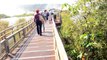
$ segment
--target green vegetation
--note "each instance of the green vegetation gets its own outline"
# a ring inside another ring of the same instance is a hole
[[[65,44],[65,48],[69,57],[70,58],[74,60],[79,60],[83,59],[88,60],[107,60],[107,55],[106,57],[107,51],[107,10],[106,12],[107,8],[107,0],[78,0],[78,2],[74,5],[73,5],[66,4],[62,5],[68,7],[68,11],[63,12],[61,13],[62,15],[62,25],[60,30],[60,34]]]
[[[11,17],[4,14],[0,14],[0,19],[3,18],[8,18]]]
[[[24,27],[26,23],[23,22],[26,22],[25,18],[20,18],[20,19],[16,21],[15,25],[19,25],[21,26],[17,26],[17,29],[19,29],[23,27],[23,25]],[[25,24],[22,24],[23,23]],[[20,25],[20,24],[21,24],[22,25]]]
[[[4,35],[8,36],[13,33],[17,31],[27,25],[29,23],[23,23],[26,22],[25,18],[21,18],[17,20],[15,24],[14,28],[10,28],[9,26],[9,29],[5,31],[5,35],[3,32],[1,36],[0,35],[0,40],[2,40],[2,38]],[[0,31],[2,31],[8,28],[9,22],[8,22],[4,20],[0,20],[0,29],[1,27]],[[17,37],[19,36],[16,35],[17,40],[18,38]],[[14,30],[13,31],[13,29],[14,29]]]
[[[1,31],[5,29],[9,26],[9,22],[8,22],[4,20],[0,20],[0,31]]]
[[[15,17],[22,17],[29,16],[33,16],[33,14],[27,14],[26,13],[19,15],[15,15]]]
[[[23,22],[26,22],[25,18],[19,18],[21,19],[17,20],[15,24],[17,24],[15,25],[19,24]]]

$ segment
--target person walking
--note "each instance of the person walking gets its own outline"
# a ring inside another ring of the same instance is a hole
[[[49,14],[47,10],[44,10],[43,15],[45,20],[49,20],[48,19]]]
[[[44,20],[44,23],[42,24],[43,28],[42,29],[44,33],[45,31],[45,23],[46,21],[44,16],[44,12],[42,10],[41,14]]]
[[[39,12],[39,10],[36,10],[36,15],[34,15],[34,22],[35,22],[37,27],[37,31],[38,35],[42,36],[42,25],[44,22],[43,18]]]

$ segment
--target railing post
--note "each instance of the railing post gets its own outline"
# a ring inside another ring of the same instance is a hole
[[[1,37],[1,40],[3,40],[3,38],[5,37]],[[2,33],[1,33],[1,36],[4,34]]]
[[[34,22],[33,21],[31,25],[32,27],[31,28],[33,29]]]
[[[15,35],[13,35],[14,43],[16,43],[16,40]]]
[[[6,38],[6,32],[4,31],[2,35],[4,35],[4,38],[3,36],[2,40]]]
[[[23,32],[24,39],[26,36],[25,32],[26,33],[25,28],[24,27]]]
[[[9,54],[10,52],[9,47],[8,40],[6,40],[5,39],[4,44],[6,50],[6,54]]]
[[[12,35],[14,32],[14,28],[12,26]]]
[[[6,54],[8,54],[10,52],[9,47],[8,40],[6,38],[6,34],[4,37],[5,41],[4,42],[4,46],[6,50]],[[4,33],[5,35],[5,32]]]
[[[14,57],[10,52],[9,45],[8,38],[5,38],[4,44],[6,52],[6,56],[7,55],[12,58]]]
[[[0,41],[0,55],[2,53],[1,50],[2,50],[1,43]]]
[[[19,33],[19,38],[21,38],[20,31]]]

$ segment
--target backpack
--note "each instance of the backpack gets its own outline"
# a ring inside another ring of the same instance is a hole
[[[40,21],[39,15],[41,14],[36,14],[34,18],[36,19],[34,19],[36,23],[37,22],[41,22]]]
[[[43,18],[41,14],[36,14],[34,18],[34,19],[35,22],[39,22],[44,23],[44,22]]]

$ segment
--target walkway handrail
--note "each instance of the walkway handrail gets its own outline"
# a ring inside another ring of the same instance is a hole
[[[55,49],[57,53],[57,57],[58,55],[57,60],[68,60],[68,58],[65,50],[61,39],[59,35],[55,24],[54,19],[52,19],[53,25],[54,34],[55,38]]]
[[[4,39],[8,36],[16,31],[20,28],[21,28],[25,27],[23,26],[26,25],[32,22],[30,19],[29,21],[23,22],[13,26],[11,26],[0,32],[0,41]]]
[[[22,27],[16,31],[14,32],[10,35],[6,37],[1,41],[0,42],[0,60],[2,60],[7,56],[11,54],[11,53],[19,44],[20,43],[24,40],[24,37],[25,39],[30,32],[31,31],[33,30],[35,26],[35,22],[31,21],[30,21],[26,23],[28,24]]]

